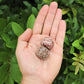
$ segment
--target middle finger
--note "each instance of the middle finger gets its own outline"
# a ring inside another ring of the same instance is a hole
[[[42,34],[49,35],[49,34],[51,30],[52,25],[55,15],[57,8],[58,4],[56,2],[52,2],[50,5],[49,11],[46,18],[44,23],[43,30]]]

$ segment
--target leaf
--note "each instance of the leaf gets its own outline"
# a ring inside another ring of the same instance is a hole
[[[8,10],[9,6],[8,8],[8,5],[3,5],[1,6],[0,7],[1,9]]]
[[[1,3],[3,1],[1,0],[0,0]]]
[[[66,74],[68,73],[68,67],[66,67],[63,73]]]
[[[13,79],[14,80],[18,83],[22,82],[21,81],[22,76],[18,66],[17,64],[12,64],[11,67],[11,76]]]
[[[75,17],[74,16],[73,21],[74,24],[72,29],[73,35],[75,31],[75,33],[76,33],[79,27],[77,18]]]
[[[72,44],[73,46],[79,50],[84,50],[84,48],[79,44],[79,40],[75,40]]]
[[[84,26],[84,7],[78,6],[76,7],[77,11],[77,18],[80,25]],[[84,2],[84,1],[83,0],[83,2]]]
[[[10,74],[13,80],[14,80],[18,83],[20,83],[22,78],[22,75],[19,69],[19,67],[17,63],[13,61],[17,60],[16,59],[16,57],[14,55],[11,60],[11,65],[10,70],[11,74]]]
[[[43,5],[39,4],[37,6],[38,10],[40,10],[42,6]]]
[[[79,70],[79,65],[77,65],[75,69],[75,74],[76,76]]]
[[[69,8],[65,8],[63,9],[62,10],[62,15],[68,14],[67,13],[71,10]]]
[[[1,66],[0,69],[0,84],[6,83],[5,82],[8,75],[8,71],[7,73],[8,69],[8,64],[5,64]],[[4,79],[4,80],[3,81],[3,79]]]
[[[76,79],[80,77],[79,76],[74,74],[71,72],[68,74],[70,78]]]
[[[34,0],[36,4],[38,4],[42,2],[39,0]]]
[[[71,30],[69,30],[67,31],[65,32],[70,35],[71,34]]]
[[[62,3],[66,6],[72,5],[71,4],[75,1],[73,0],[62,0],[62,2],[60,3]]]
[[[72,10],[74,17],[77,15],[77,10],[74,8],[72,8]]]
[[[78,57],[84,59],[84,54],[82,54]]]
[[[32,14],[31,14],[27,21],[27,28],[29,28],[33,29],[33,27],[35,20],[35,16]]]
[[[8,77],[6,82],[4,83],[7,84],[14,84],[14,80],[10,77]]]
[[[80,60],[76,57],[74,57],[71,59],[78,61]]]
[[[19,68],[17,61],[15,56],[12,56],[10,60],[11,60],[9,63],[10,65],[7,73],[8,73],[6,77],[5,84],[14,84],[14,82],[18,82],[16,83],[20,84],[22,76],[20,71]],[[5,67],[3,68],[8,68],[8,67],[9,66]],[[10,72],[10,73],[9,74],[9,72]],[[1,84],[1,83],[0,82],[0,84]]]
[[[75,47],[71,46],[70,54],[73,54],[74,52],[74,48]]]
[[[5,42],[9,42],[10,41],[10,37],[6,34],[4,32],[1,36],[2,38]]]
[[[0,51],[0,62],[4,62],[8,61],[9,57],[9,52],[5,51]]]
[[[84,66],[83,65],[79,63],[79,66],[82,71],[84,71]]]
[[[4,30],[4,32],[10,33],[9,32],[11,31],[12,33],[12,22],[11,22],[9,23],[8,23]]]
[[[38,12],[36,8],[34,7],[32,7],[32,15],[33,13],[36,17],[38,13]]]
[[[12,49],[16,48],[17,40],[14,40],[7,42],[6,45],[8,48],[14,48]]]
[[[76,0],[76,2],[84,6],[84,1],[82,0]]]
[[[46,3],[49,3],[54,0],[42,0]]]
[[[78,57],[78,54],[74,53],[72,54],[77,57]]]
[[[5,84],[14,84],[14,82],[15,82],[19,84],[21,83],[22,76],[18,66],[19,67],[15,56],[11,55],[12,57],[11,58],[8,66],[4,66],[4,68],[2,69],[2,72],[0,71],[1,72],[1,76],[4,75],[4,72],[6,72],[7,73],[7,75],[5,74],[6,75],[6,78],[5,77],[2,79],[0,76],[0,79],[2,81],[5,78],[5,81],[4,80]],[[5,69],[6,71],[4,71]],[[1,81],[0,84],[1,84]],[[7,70],[6,69],[7,69]],[[3,73],[2,72],[3,72]]]
[[[84,34],[83,33],[82,38],[84,38]]]
[[[1,36],[4,41],[6,42],[6,46],[9,48],[15,48],[17,43],[17,40],[11,40],[9,36],[7,34],[3,33]]]
[[[11,60],[11,64],[18,64],[17,60],[15,55],[14,55]]]
[[[65,39],[64,40],[65,44],[69,45],[69,41],[67,35],[65,35]]]
[[[64,81],[64,84],[67,84],[68,82],[68,77],[69,79],[68,75],[67,75]]]
[[[84,33],[84,27],[82,26],[80,30],[81,33]]]
[[[6,20],[4,18],[0,18],[0,32],[1,34],[6,26]]]
[[[78,61],[81,62],[83,64],[84,64],[84,60],[82,59]]]
[[[12,22],[12,30],[14,31],[15,35],[20,36],[24,31],[24,30],[20,25],[15,22]]]
[[[69,68],[72,72],[73,71],[75,70],[75,66],[70,65]]]
[[[28,7],[28,8],[32,6],[31,5],[28,1],[23,1],[24,5]]]
[[[73,62],[72,65],[78,65],[80,63],[78,62]]]
[[[78,81],[76,79],[73,83],[72,81],[72,84],[78,84]]]
[[[75,1],[73,0],[68,0],[70,5],[71,4]]]

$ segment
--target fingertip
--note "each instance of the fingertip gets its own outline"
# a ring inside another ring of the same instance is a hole
[[[63,26],[66,30],[66,24],[65,20],[61,20],[60,22],[62,27]]]
[[[51,1],[50,7],[51,5],[54,6],[58,6],[58,3],[54,1],[52,3]]]
[[[65,20],[61,20],[59,24],[59,31],[65,33],[66,31],[66,24]]]
[[[62,14],[62,10],[59,8],[56,10],[61,14]]]
[[[38,16],[41,15],[45,16],[46,12],[47,13],[49,6],[48,5],[44,5],[39,12]]]
[[[30,37],[32,34],[32,30],[29,28],[28,28],[23,32],[25,33],[23,33],[18,37],[18,41],[28,41]]]
[[[61,20],[62,23],[65,24],[66,24],[66,21],[65,20]]]
[[[28,31],[32,32],[32,29],[31,28],[27,28],[26,31]]]
[[[41,8],[46,10],[50,7],[48,5],[45,5]]]

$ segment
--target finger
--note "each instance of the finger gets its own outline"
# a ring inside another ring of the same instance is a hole
[[[63,20],[61,20],[59,24],[59,27],[58,32],[56,38],[56,40],[57,44],[63,47],[63,44],[65,36],[66,24],[67,23]]]
[[[62,17],[62,10],[61,9],[57,9],[57,12],[53,23],[50,35],[54,40],[56,37],[57,32],[59,23]]]
[[[53,19],[54,19],[57,8],[57,6],[58,6],[56,2],[52,2],[50,5],[49,11],[45,20],[43,30],[43,34],[49,35],[53,21]]]
[[[27,46],[28,42],[29,41],[32,34],[32,30],[30,28],[26,30],[23,34],[19,36],[18,40],[18,44],[17,45],[18,49],[22,49]]]
[[[23,34],[19,36],[18,40],[21,41],[25,42],[29,41],[30,37],[32,33],[32,31],[29,27]]]
[[[48,5],[44,5],[40,11],[35,21],[33,30],[33,34],[40,34],[42,30],[43,25],[45,17],[46,17],[48,10],[49,6],[48,8]]]

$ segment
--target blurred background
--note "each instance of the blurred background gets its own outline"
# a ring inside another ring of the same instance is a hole
[[[66,22],[67,26],[66,30],[66,34],[64,44],[64,50],[62,66],[60,71],[58,75],[54,81],[53,84],[84,84],[84,0],[0,0],[0,84],[20,84],[22,76],[18,66],[15,54],[15,51],[17,43],[18,36],[22,34],[26,29],[26,28],[30,27],[32,30],[34,22],[37,15],[39,11],[44,4],[48,4],[49,5],[52,1],[56,1],[61,9],[62,9],[62,12],[63,18]]]

